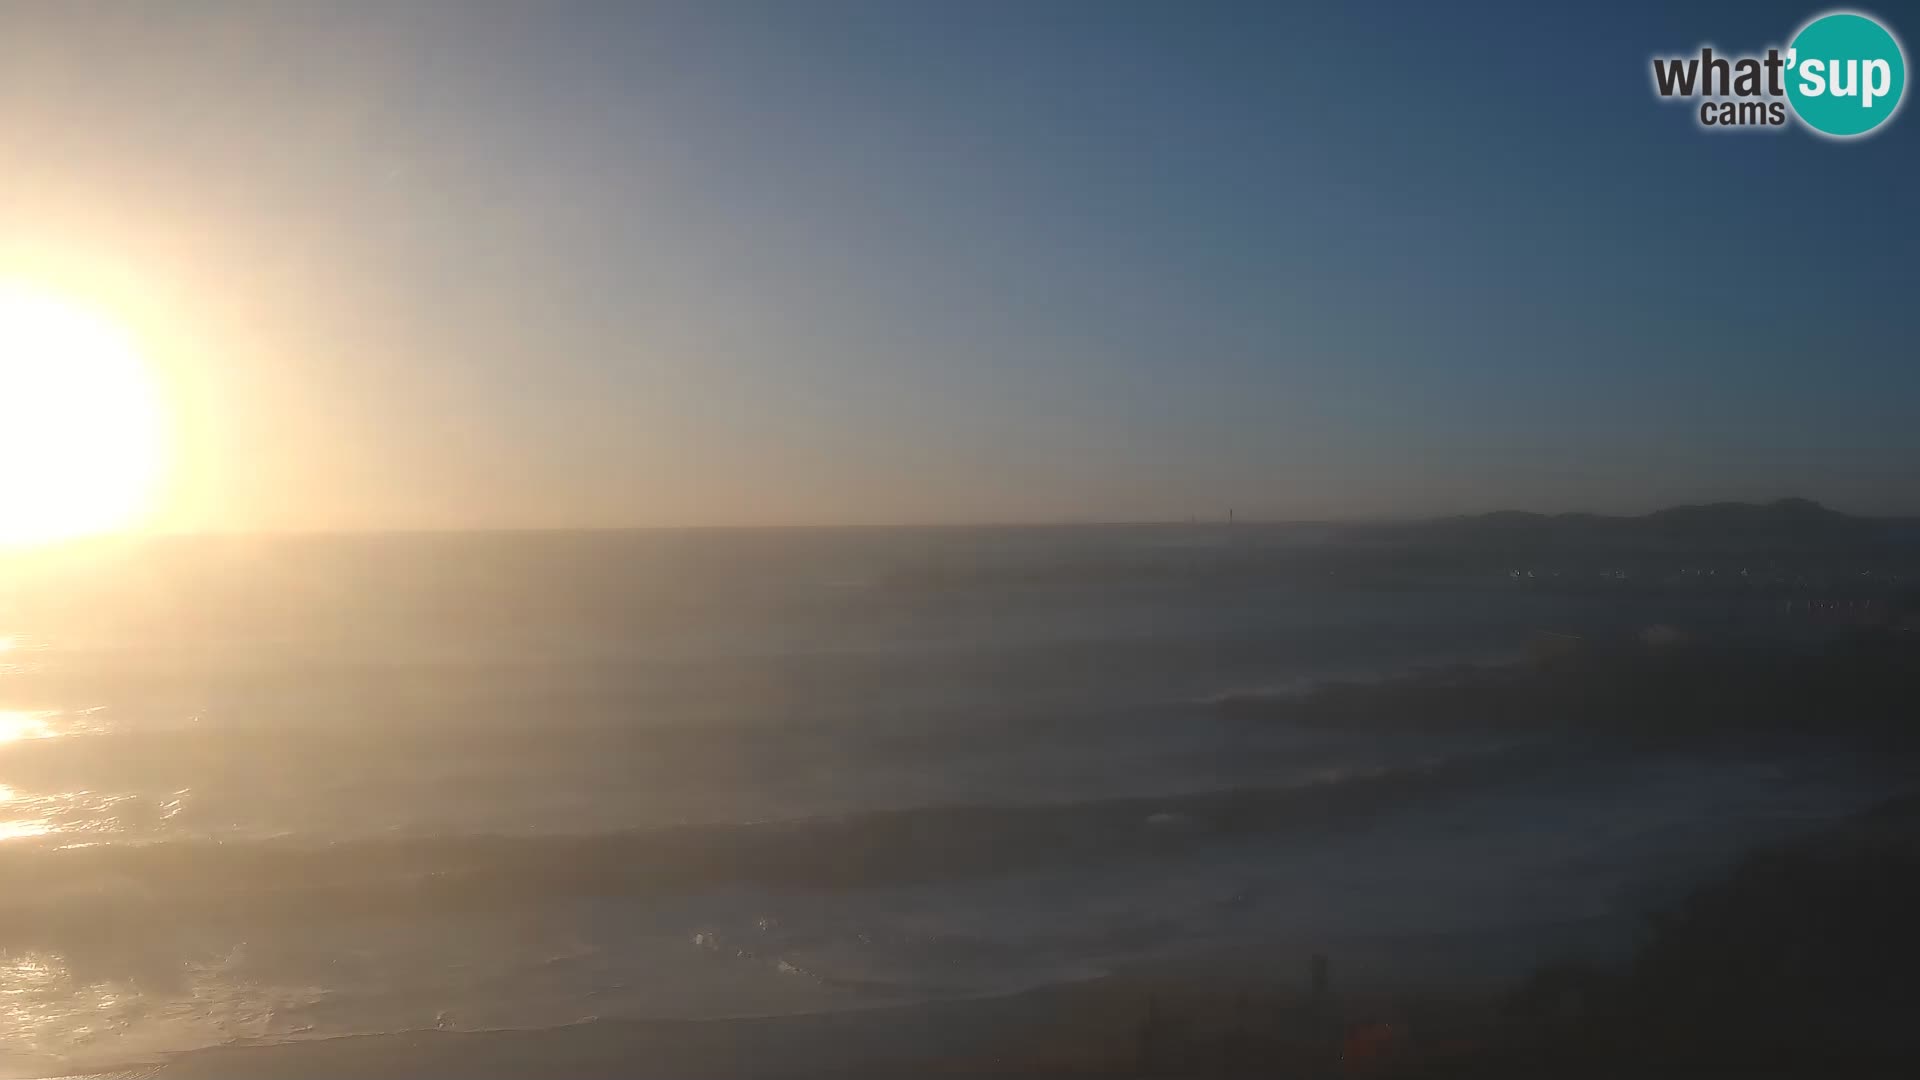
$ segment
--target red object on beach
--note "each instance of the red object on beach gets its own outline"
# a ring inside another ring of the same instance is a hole
[[[1341,1062],[1343,1071],[1350,1075],[1365,1075],[1378,1069],[1392,1059],[1400,1041],[1400,1034],[1393,1024],[1384,1022],[1356,1024],[1349,1029],[1342,1045]]]

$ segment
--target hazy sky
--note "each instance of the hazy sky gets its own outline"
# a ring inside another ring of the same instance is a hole
[[[183,442],[168,521],[185,527],[286,528],[1019,520],[1401,514],[1513,507],[1636,510],[1678,500],[1807,494],[1849,509],[1920,511],[1920,364],[1915,352],[1920,117],[1911,109],[1866,142],[1831,144],[1798,131],[1709,135],[1649,91],[1650,54],[1780,45],[1817,4],[871,3],[65,3],[0,0],[0,267],[91,295],[136,328],[171,386]],[[1886,4],[1895,29],[1920,35],[1920,11]]]

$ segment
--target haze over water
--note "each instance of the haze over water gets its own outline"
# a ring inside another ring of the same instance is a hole
[[[1474,588],[1327,582],[1336,554],[1314,529],[1151,527],[1059,530],[724,531],[182,540],[99,550],[7,585],[0,862],[11,886],[0,910],[11,1062],[112,1063],[225,1040],[405,1030],[519,1028],[601,1017],[694,1018],[837,1009],[1015,989],[1221,945],[1489,932],[1520,941],[1605,938],[1751,840],[1794,833],[1872,801],[1887,779],[1850,753],[1756,744],[1732,756],[1587,747],[1567,734],[1484,733],[1298,729],[1233,709],[1331,678],[1375,679],[1423,665],[1513,659],[1540,629],[1608,635],[1663,622],[1715,625],[1739,599],[1625,589],[1527,591],[1492,573]]]

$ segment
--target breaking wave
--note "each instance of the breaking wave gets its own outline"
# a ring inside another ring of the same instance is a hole
[[[943,806],[803,820],[640,829],[589,835],[485,835],[351,841],[315,846],[280,840],[249,842],[179,841],[71,846],[14,842],[0,849],[0,877],[10,885],[0,900],[0,946],[62,930],[96,932],[115,923],[139,924],[154,920],[323,920],[368,915],[513,908],[575,897],[646,896],[732,885],[832,889],[959,879],[1121,859],[1160,857],[1238,836],[1341,822],[1484,784],[1538,763],[1542,748],[1518,745],[1393,768],[1332,772],[1304,783],[1170,796],[1011,806]]]

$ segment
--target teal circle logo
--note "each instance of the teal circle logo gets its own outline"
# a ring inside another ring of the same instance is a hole
[[[1904,55],[1895,37],[1874,19],[1855,13],[1832,13],[1813,20],[1798,33],[1789,46],[1787,96],[1797,116],[1812,129],[1829,136],[1843,138],[1865,135],[1889,119],[1901,103],[1905,79]]]

